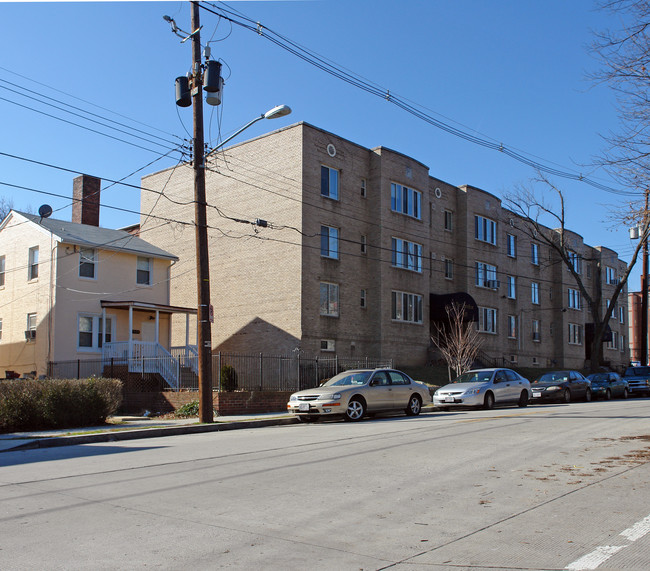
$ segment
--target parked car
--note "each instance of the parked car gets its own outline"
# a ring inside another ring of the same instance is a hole
[[[342,415],[346,421],[359,421],[368,413],[392,411],[403,411],[411,417],[419,414],[423,404],[432,402],[428,386],[412,379],[405,373],[394,369],[380,368],[378,369],[362,369],[346,371],[338,374],[319,387],[300,391],[292,394],[287,405],[288,412],[296,415],[301,421],[306,422],[329,416]]]
[[[531,384],[533,402],[540,402],[551,401],[568,403],[574,400],[581,400],[590,401],[592,396],[590,381],[577,371],[571,370],[549,372],[542,375]]]
[[[646,366],[631,366],[626,369],[623,377],[628,383],[630,393],[633,395],[650,396],[650,367]]]
[[[596,373],[588,375],[587,378],[591,384],[592,398],[601,398],[608,400],[614,397],[619,397],[627,399],[629,395],[629,385],[627,381],[621,378],[620,374],[613,372],[604,372],[602,373]]]
[[[526,407],[531,397],[530,382],[526,379],[511,369],[497,368],[471,370],[462,374],[449,384],[438,389],[433,396],[433,404],[442,411],[460,407],[482,407],[486,409],[492,409],[495,405],[508,404],[516,404],[521,407]]]

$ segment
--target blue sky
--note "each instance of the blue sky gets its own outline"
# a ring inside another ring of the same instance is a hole
[[[556,1],[462,0],[330,0],[326,1],[228,2],[231,8],[411,102],[464,131],[497,141],[559,168],[585,174],[608,185],[607,176],[589,166],[604,145],[601,135],[617,128],[613,93],[605,86],[592,85],[585,76],[599,65],[588,52],[593,30],[618,26],[609,15],[596,10],[593,0]],[[174,103],[174,78],[190,70],[190,42],[182,44],[161,16],[170,14],[182,29],[190,29],[190,2],[0,3],[4,31],[0,36],[0,107],[2,118],[1,152],[117,181],[142,168],[124,181],[137,186],[141,175],[174,166],[179,154],[160,157],[188,137],[192,121],[190,109],[177,109]],[[303,120],[367,147],[385,146],[410,156],[429,166],[431,175],[457,185],[470,184],[501,196],[526,183],[536,174],[531,169],[499,153],[452,136],[408,114],[387,101],[361,91],[313,67],[256,34],[230,24],[203,10],[201,16],[203,43],[210,41],[213,57],[223,62],[226,81],[223,106],[206,110],[206,140],[227,136],[252,118],[280,103],[291,105],[293,114],[283,119],[260,122],[243,134],[241,140]],[[0,155],[0,196],[13,200],[15,209],[36,209],[45,202],[53,206],[57,218],[69,219],[73,174]],[[625,228],[613,228],[607,217],[612,205],[621,205],[622,198],[577,182],[554,178],[567,197],[567,225],[591,244],[614,248],[626,260],[633,248]],[[139,191],[135,188],[104,184],[100,224],[115,228],[139,221]],[[51,97],[103,117],[140,129],[145,141],[99,126],[23,96]],[[37,112],[34,108],[85,126],[81,128]],[[49,196],[7,185],[28,187],[66,197]],[[637,269],[629,289],[639,289]],[[88,129],[111,133],[111,139]]]

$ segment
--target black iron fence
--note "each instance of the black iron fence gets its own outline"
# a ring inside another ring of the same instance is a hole
[[[308,358],[300,356],[279,356],[260,354],[219,353],[213,354],[213,389],[221,391],[246,390],[251,391],[293,391],[317,386],[323,381],[342,371],[358,368],[392,367],[392,359],[382,360],[366,358],[356,359],[346,359],[335,356],[330,358]],[[156,371],[155,358],[149,358],[143,367],[143,359],[78,360],[50,362],[48,368],[48,378],[85,378],[93,376],[105,376],[122,379],[131,390],[198,390],[197,365],[186,361],[178,364],[178,380],[174,386],[170,386],[161,375],[151,371]]]

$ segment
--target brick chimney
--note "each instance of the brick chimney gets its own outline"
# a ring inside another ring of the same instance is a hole
[[[72,217],[72,222],[96,226],[99,226],[100,196],[101,179],[88,175],[83,174],[77,177],[73,180],[73,194]]]

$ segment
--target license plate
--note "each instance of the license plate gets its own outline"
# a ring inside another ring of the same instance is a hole
[[[310,407],[309,403],[299,403],[299,411],[304,412],[302,411],[307,412],[310,410]]]
[[[534,398],[538,398],[541,397],[541,393],[539,392],[533,392],[532,395]]]
[[[448,396],[446,397],[445,398],[445,402],[453,403],[454,401],[454,397],[452,396]]]

